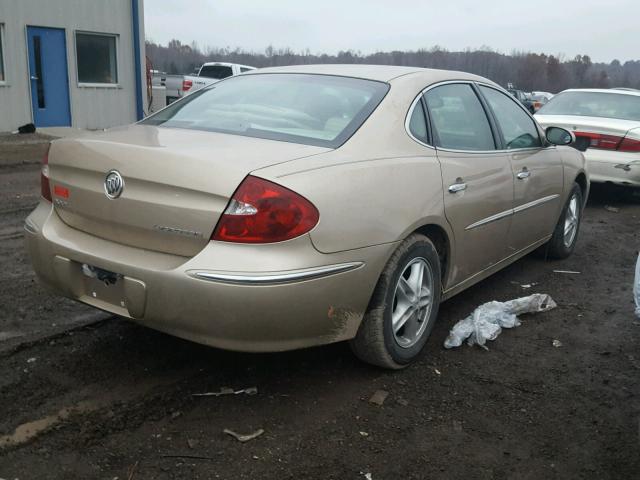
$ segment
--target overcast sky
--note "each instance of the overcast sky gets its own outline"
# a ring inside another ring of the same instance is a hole
[[[174,37],[187,44],[195,40],[201,46],[241,48],[262,52],[269,45],[292,48],[295,52],[309,49],[314,53],[336,53],[340,50],[353,50],[365,53],[393,50],[414,50],[439,45],[451,51],[487,46],[505,53],[515,50],[564,55],[569,59],[578,54],[587,54],[595,61],[640,59],[640,0],[484,0],[241,0],[145,0],[146,39],[165,44]]]

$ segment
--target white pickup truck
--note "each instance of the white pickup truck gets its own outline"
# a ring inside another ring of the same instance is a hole
[[[193,76],[184,76],[182,88],[184,95],[191,93],[225,78],[243,73],[251,70],[255,70],[255,67],[231,63],[215,62],[207,62],[202,65],[199,70],[197,75]]]

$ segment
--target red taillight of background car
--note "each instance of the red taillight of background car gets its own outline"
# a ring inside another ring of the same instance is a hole
[[[627,137],[625,137],[622,141],[618,148],[619,151],[630,152],[640,152],[640,140]]]
[[[298,194],[282,186],[260,178],[248,176],[238,188],[220,219],[211,240],[242,243],[270,243],[288,240],[309,232],[319,222],[319,212],[313,204]]]
[[[614,135],[603,134],[588,132],[575,132],[575,137],[584,137],[590,139],[590,143],[589,148],[603,149],[608,150],[616,150],[622,139],[622,137]]]
[[[183,80],[182,85],[182,89],[183,91],[187,91],[191,89],[192,88],[193,82],[190,80]]]
[[[632,138],[613,135],[603,134],[588,132],[575,132],[576,137],[581,137],[588,138],[590,142],[589,148],[609,150],[616,150],[624,152],[640,152],[640,140]]]
[[[47,146],[47,149],[43,157],[41,169],[41,196],[50,202],[52,201],[50,185],[49,178],[49,171],[48,158],[49,150],[50,146]]]

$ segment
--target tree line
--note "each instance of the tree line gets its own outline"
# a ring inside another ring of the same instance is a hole
[[[588,55],[578,55],[571,59],[566,59],[561,55],[550,55],[515,51],[510,54],[501,53],[486,47],[474,50],[470,49],[458,52],[449,51],[439,46],[411,51],[392,51],[367,54],[350,50],[342,51],[335,55],[314,54],[309,51],[295,52],[288,48],[276,49],[270,45],[264,52],[247,51],[239,48],[200,48],[196,43],[184,44],[177,40],[172,40],[165,46],[147,40],[146,53],[154,69],[173,74],[190,74],[206,61],[216,61],[246,64],[257,67],[279,66],[299,64],[325,64],[329,63],[352,64],[370,64],[411,66],[465,71],[483,76],[505,86],[509,83],[525,91],[547,91],[555,93],[568,88],[599,88],[626,87],[640,89],[640,61],[627,61],[623,63],[617,60],[607,63],[592,62]]]

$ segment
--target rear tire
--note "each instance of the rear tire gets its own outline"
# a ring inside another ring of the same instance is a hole
[[[438,252],[429,238],[420,234],[413,234],[400,244],[387,263],[378,281],[366,313],[355,338],[349,343],[355,355],[365,362],[388,369],[400,369],[409,365],[421,352],[430,334],[438,314],[441,294],[441,270]]]
[[[569,257],[574,250],[576,245],[582,216],[583,204],[583,196],[580,186],[575,182],[563,209],[552,237],[546,245],[542,247],[546,253],[546,257],[552,259],[563,259]]]

